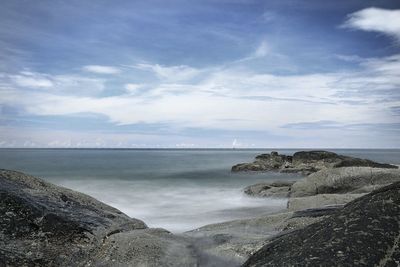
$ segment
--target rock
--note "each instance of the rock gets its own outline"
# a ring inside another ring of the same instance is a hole
[[[294,212],[292,218],[311,217],[316,217],[327,216],[331,215],[335,212],[343,208],[344,205],[340,204],[336,204],[338,205],[333,205],[327,206],[320,208],[310,208]]]
[[[291,188],[290,195],[292,197],[297,197],[310,196],[320,194],[333,194],[356,193],[366,193],[383,186],[400,180],[400,169],[388,169],[365,167],[340,167],[342,168],[325,169],[312,174],[294,183]]]
[[[115,266],[116,262],[125,266],[140,266],[143,262],[150,266],[159,266],[161,262],[167,266],[195,266],[195,259],[193,255],[186,252],[190,250],[187,242],[163,231],[158,231],[150,229],[140,220],[130,218],[118,210],[98,201],[91,197],[68,189],[53,185],[35,177],[18,172],[5,170],[0,170],[0,266],[77,266],[92,265],[100,262],[102,266]]]
[[[94,257],[93,266],[141,266],[145,267],[150,266],[197,266],[197,257],[192,248],[192,241],[179,236],[174,235],[163,229],[154,229],[148,229],[138,230],[120,233],[115,234],[106,239]]]
[[[242,266],[296,266],[300,264],[304,266],[398,266],[400,262],[400,182],[398,182],[379,189],[369,194],[359,198],[349,203],[329,217],[300,229],[283,234],[272,239],[245,262]]]
[[[267,171],[276,170],[281,168],[284,166],[288,166],[291,164],[292,158],[291,156],[281,155],[274,151],[270,153],[272,154],[263,154],[256,156],[256,160],[252,163],[244,163],[238,164],[233,166],[232,169],[233,172],[244,171]]]
[[[363,167],[386,168],[392,168],[396,169],[397,166],[389,164],[382,163],[378,163],[367,159],[354,158],[354,157],[339,155],[335,153],[327,151],[301,151],[294,153],[292,164],[299,167],[303,165],[309,167],[313,167],[317,170],[327,168],[352,167],[352,166]]]
[[[249,163],[242,163],[232,166],[232,172],[245,171],[276,171],[288,173],[300,173],[304,175],[308,175],[319,170],[330,168],[349,167],[353,166],[396,169],[398,168],[398,166],[374,162],[370,160],[351,157],[347,156],[339,155],[335,153],[327,151],[301,151],[297,152],[292,156],[280,155],[274,151],[269,154],[263,154],[256,156],[255,162]]]
[[[296,211],[313,208],[320,208],[328,206],[335,205],[345,204],[355,199],[364,195],[365,194],[320,194],[306,197],[290,198],[288,201],[288,210],[292,211]]]
[[[261,197],[285,198],[289,196],[291,186],[294,182],[289,181],[287,182],[280,182],[264,183],[260,183],[252,185],[249,186],[244,189],[244,193],[250,196]]]
[[[333,212],[334,208],[327,209],[309,210],[303,213],[299,212],[290,212],[284,211],[280,213],[266,215],[256,218],[237,220],[203,226],[201,228],[184,233],[185,236],[197,239],[193,244],[196,249],[200,251],[204,258],[211,258],[214,262],[218,261],[218,264],[213,264],[210,266],[237,266],[241,264],[251,255],[263,246],[266,242],[266,238],[278,235],[283,231],[298,229],[319,221],[325,218]]]
[[[213,265],[216,266],[237,266],[244,262],[247,258],[264,244],[266,236],[272,236],[278,232],[280,227],[284,220],[291,217],[292,213],[283,212],[283,213],[268,215],[257,218],[230,221],[221,223],[207,225],[197,229],[184,233],[185,236],[195,238],[194,246],[200,251],[204,257],[210,257],[214,259],[229,261],[230,264]]]

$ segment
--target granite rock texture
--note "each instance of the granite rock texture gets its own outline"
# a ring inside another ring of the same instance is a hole
[[[0,266],[138,266],[197,266],[197,260],[188,241],[161,229],[149,229],[142,221],[128,217],[120,211],[83,194],[61,187],[53,185],[35,177],[14,171],[0,170]]]
[[[247,267],[264,266],[400,266],[400,181],[372,192],[349,203],[325,219],[302,228],[279,235],[271,239],[242,265]]]

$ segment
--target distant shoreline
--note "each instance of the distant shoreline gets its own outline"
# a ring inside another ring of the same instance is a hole
[[[112,148],[114,147],[106,148],[94,148],[90,147],[84,148],[78,148],[72,147],[68,148],[66,147],[52,148],[40,147],[36,148],[28,147],[30,148],[18,147],[1,147],[0,150],[138,150],[136,151],[145,150],[153,150],[151,151],[164,150],[166,151],[171,150],[180,150],[184,151],[185,150],[194,151],[198,150],[200,151],[205,150],[210,151],[208,150],[223,151],[258,151],[281,150],[324,150],[348,150],[361,151],[370,150],[391,151],[389,150],[395,151],[400,150],[400,148],[233,148],[174,148],[153,148],[155,147],[149,148]]]

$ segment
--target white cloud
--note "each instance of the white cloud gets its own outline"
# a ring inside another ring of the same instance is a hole
[[[29,92],[18,98],[18,92],[3,92],[1,98],[4,102],[22,106],[27,112],[37,115],[67,115],[75,113],[92,113],[103,114],[116,124],[155,123],[167,123],[174,127],[198,127],[212,129],[235,130],[270,131],[282,134],[281,126],[290,123],[298,123],[310,121],[337,121],[341,123],[392,123],[397,119],[390,115],[389,106],[400,105],[398,98],[387,100],[381,91],[400,87],[400,78],[394,75],[400,71],[400,55],[386,58],[376,59],[364,59],[360,65],[362,70],[353,72],[339,73],[318,73],[310,75],[284,75],[260,74],[229,69],[207,74],[205,78],[192,84],[178,83],[161,83],[138,95],[123,94],[119,96],[99,97],[75,95],[56,95],[52,92]],[[141,84],[126,84],[124,89],[135,92],[140,88]],[[382,100],[389,101],[382,104]]]
[[[93,65],[88,65],[81,68],[85,71],[94,73],[99,74],[116,74],[120,72],[121,70],[118,68],[111,66]]]
[[[10,78],[15,84],[21,87],[38,88],[49,88],[54,86],[53,82],[45,75],[29,72],[24,71],[26,72],[20,72],[20,74],[16,75],[11,75]]]
[[[382,33],[396,38],[400,41],[400,10],[390,10],[372,7],[363,9],[354,13],[350,14],[348,19],[343,25],[343,27],[351,28],[360,30],[369,31],[373,31]]]
[[[141,63],[134,66],[139,69],[150,71],[157,75],[160,79],[168,81],[186,81],[191,79],[200,74],[203,71],[187,66],[183,65],[175,66],[168,66],[170,67],[160,65],[158,64],[153,64]]]
[[[96,95],[104,89],[105,80],[96,78],[90,78],[78,75],[67,74],[59,75],[53,75],[41,73],[23,71],[15,75],[10,75],[4,74],[0,75],[0,84],[4,84],[4,87],[11,87],[14,83],[18,88],[27,89],[44,89],[49,90],[56,94],[79,95]],[[8,80],[12,83],[7,82]]]
[[[136,94],[140,89],[144,87],[144,85],[143,84],[139,84],[129,83],[124,85],[125,90],[130,94]]]
[[[141,94],[134,94],[141,89],[142,84],[129,83],[123,86],[132,93],[106,97],[84,96],[78,92],[72,95],[60,94],[55,90],[38,91],[32,90],[21,92],[12,88],[0,90],[0,103],[22,108],[29,114],[38,115],[69,115],[79,113],[101,114],[117,125],[123,125],[140,123],[153,124],[160,123],[176,129],[176,133],[185,128],[193,128],[215,129],[231,131],[260,131],[278,136],[287,136],[292,144],[282,141],[282,145],[305,146],[310,143],[298,141],[305,137],[319,140],[312,145],[344,145],[334,137],[347,135],[346,140],[354,140],[354,146],[370,143],[375,133],[361,129],[339,129],[335,128],[307,129],[281,128],[285,125],[308,122],[331,121],[342,125],[392,123],[397,123],[398,119],[390,111],[391,106],[400,106],[400,95],[386,99],[385,91],[400,87],[400,77],[395,76],[400,70],[400,54],[384,58],[360,59],[360,70],[351,72],[321,73],[302,75],[274,75],[266,73],[262,74],[234,69],[228,69],[207,73],[203,79],[190,83],[172,83],[163,81],[152,88],[148,84]],[[162,136],[156,136],[150,141],[142,136],[137,139],[149,141],[135,141],[132,135],[126,142],[117,135],[104,137],[104,142],[95,142],[81,134],[76,136],[72,142],[60,142],[56,140],[68,140],[68,134],[55,138],[56,133],[46,136],[38,135],[32,139],[35,143],[43,146],[43,140],[53,140],[47,146],[116,146],[118,139],[126,148],[137,142],[137,146],[145,147],[147,142],[153,146],[158,139],[173,144],[207,144],[201,139],[180,140],[178,135],[168,141]],[[26,139],[9,136],[7,146],[21,146]],[[386,139],[395,142],[398,138],[387,136]],[[280,144],[274,141],[268,145],[276,146]],[[52,77],[52,81],[58,81],[60,77]],[[249,144],[255,141],[242,141]],[[230,146],[230,139],[226,146]]]

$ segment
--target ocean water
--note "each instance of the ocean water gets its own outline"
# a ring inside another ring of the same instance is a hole
[[[50,182],[88,194],[122,211],[132,217],[143,220],[149,227],[162,227],[176,233],[194,229],[207,224],[237,219],[254,217],[278,211],[286,206],[287,199],[261,199],[249,197],[243,194],[243,187],[262,181],[295,180],[302,178],[298,175],[271,173],[231,173],[229,168],[236,163],[252,161],[257,154],[271,152],[267,149],[257,150],[211,150],[134,149],[0,149],[0,168],[22,171],[42,178]],[[400,165],[400,150],[352,150],[330,150],[341,154],[354,156],[392,164]],[[299,150],[277,149],[278,153],[291,154]]]

